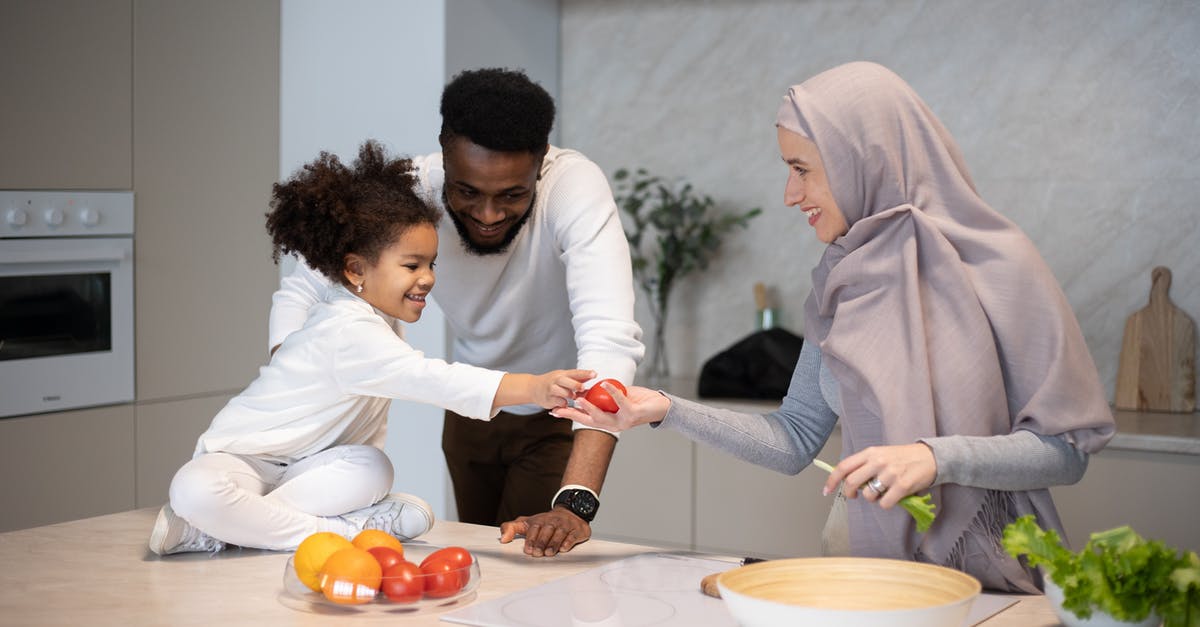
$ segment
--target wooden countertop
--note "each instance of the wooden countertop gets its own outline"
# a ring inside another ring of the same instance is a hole
[[[442,626],[437,613],[398,617],[393,615],[321,615],[294,610],[281,604],[282,578],[289,554],[254,550],[234,550],[216,554],[186,554],[159,558],[148,551],[146,543],[158,509],[149,508],[0,534],[0,623],[8,625],[326,625],[378,623]],[[474,602],[486,601],[643,552],[656,551],[654,547],[594,540],[556,558],[536,559],[523,555],[519,541],[504,546],[497,542],[498,528],[440,521],[422,540],[431,544],[464,546],[477,556],[483,576]],[[1015,605],[984,623],[986,627],[1041,627],[1059,624],[1044,596],[1025,596]]]

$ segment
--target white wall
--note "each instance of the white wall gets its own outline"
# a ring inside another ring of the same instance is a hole
[[[284,178],[326,149],[346,161],[353,159],[362,140],[377,138],[394,154],[417,155],[437,151],[438,104],[446,73],[443,52],[445,45],[444,4],[441,0],[415,3],[380,0],[282,0],[281,13],[280,178]],[[430,502],[438,518],[446,519],[452,506],[441,449],[442,410],[432,406],[396,401],[391,410],[386,449],[397,471],[393,490],[415,493]],[[436,303],[431,303],[418,323],[406,327],[406,340],[429,356],[444,357],[446,342],[444,318]]]
[[[280,175],[282,179],[326,149],[344,160],[352,160],[364,138],[380,139],[393,153],[415,155],[438,151],[437,137],[441,122],[438,111],[442,88],[453,75],[464,69],[486,67],[521,69],[556,97],[558,89],[558,47],[559,17],[558,0],[431,0],[423,2],[398,2],[386,0],[281,0]],[[430,503],[439,519],[456,519],[452,491],[441,450],[442,409],[431,406],[395,401],[391,412],[386,450],[396,469],[395,490],[416,493]],[[406,326],[406,339],[429,357],[447,357],[448,335],[435,288],[433,299],[418,323]],[[289,273],[294,265],[285,261],[280,272]]]
[[[446,0],[446,65],[447,79],[465,69],[481,67],[504,67],[524,70],[528,76],[548,91],[557,101],[559,92],[559,4],[557,0]],[[557,144],[561,122],[558,118],[551,133],[551,143]]]

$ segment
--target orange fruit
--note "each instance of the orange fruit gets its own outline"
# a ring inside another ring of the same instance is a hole
[[[357,534],[351,542],[354,546],[364,550],[368,550],[375,547],[382,546],[391,548],[397,551],[403,556],[404,547],[400,540],[388,533],[384,531],[376,529],[366,529]]]
[[[319,578],[320,571],[329,557],[340,550],[353,547],[352,542],[341,535],[331,532],[318,532],[307,537],[299,545],[293,557],[293,565],[298,579],[313,591],[321,591],[321,586]]]
[[[321,589],[326,598],[336,603],[347,604],[360,604],[373,600],[379,590],[382,578],[382,569],[378,561],[367,551],[353,546],[338,551],[327,559],[320,575]]]

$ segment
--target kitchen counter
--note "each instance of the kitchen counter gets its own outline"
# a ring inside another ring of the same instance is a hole
[[[289,554],[254,550],[234,550],[215,554],[184,554],[160,558],[147,551],[146,542],[158,508],[149,508],[0,534],[0,623],[7,625],[243,625],[330,625],[380,623],[415,625],[451,625],[440,621],[437,613],[408,616],[382,615],[322,615],[293,610],[281,604],[282,578]],[[522,554],[520,540],[504,546],[497,542],[498,528],[441,521],[421,540],[436,545],[462,545],[477,556],[483,577],[474,602],[487,601],[630,556],[657,550],[649,546],[592,540],[569,553],[551,559],[533,559]],[[1040,627],[1058,624],[1044,596],[1023,597],[1007,610],[985,622],[986,627]]]

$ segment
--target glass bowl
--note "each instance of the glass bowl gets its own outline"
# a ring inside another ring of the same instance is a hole
[[[447,572],[465,579],[464,585],[455,593],[448,596],[436,597],[425,596],[414,602],[400,602],[389,600],[381,591],[370,601],[359,604],[344,604],[331,601],[318,591],[313,591],[298,579],[293,562],[295,556],[289,556],[283,575],[283,590],[279,596],[280,602],[287,607],[301,611],[323,614],[341,614],[374,613],[405,615],[440,611],[467,604],[475,598],[481,575],[478,563],[473,557],[469,566]],[[444,547],[418,543],[404,543],[404,560],[418,564],[431,554]],[[422,574],[417,577],[424,583],[426,579],[435,576]]]

